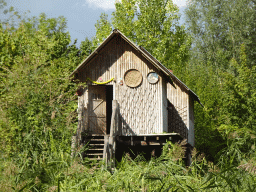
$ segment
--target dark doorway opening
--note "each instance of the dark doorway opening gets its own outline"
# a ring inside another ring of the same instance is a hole
[[[113,92],[113,85],[106,85],[106,104],[107,120],[107,134],[110,134],[111,119],[112,113],[112,108]]]

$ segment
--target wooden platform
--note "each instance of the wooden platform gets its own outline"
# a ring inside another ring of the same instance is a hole
[[[163,145],[168,141],[177,142],[182,140],[182,137],[177,133],[165,133],[161,134],[143,134],[137,135],[125,136],[121,135],[116,137],[116,139],[119,143],[123,143],[126,145],[134,146],[137,145],[145,146],[150,145]],[[94,138],[94,140],[97,140],[98,137],[104,137],[104,135],[102,134],[91,134],[90,133],[89,138]]]
[[[182,137],[177,133],[166,133],[162,134],[145,134],[130,136],[117,136],[117,141],[126,145],[134,146],[137,145],[143,146],[154,145],[163,145],[168,141],[177,142],[182,140]]]
[[[149,160],[153,156],[158,157],[161,155],[163,146],[169,141],[173,143],[179,142],[184,139],[177,133],[164,133],[162,134],[146,134],[126,136],[118,135],[116,137],[116,151],[114,156],[117,161],[119,161],[122,159],[123,155],[128,153],[132,158],[136,158],[137,155],[143,154],[144,158]],[[87,140],[89,148],[84,155],[92,160],[103,160],[104,156],[104,149],[105,141],[104,137],[109,137],[109,135],[97,134],[91,134],[87,136]],[[188,144],[184,147],[190,150],[185,149],[186,151],[186,157],[188,157],[191,151]],[[187,158],[186,162],[191,160]],[[189,162],[185,164],[191,164]]]

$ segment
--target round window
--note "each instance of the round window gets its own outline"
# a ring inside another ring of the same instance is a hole
[[[148,72],[147,78],[149,83],[154,84],[158,82],[159,78],[158,74],[155,72],[150,72],[149,74]]]

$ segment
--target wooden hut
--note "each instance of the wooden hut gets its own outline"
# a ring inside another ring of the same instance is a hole
[[[182,139],[186,139],[190,146],[194,147],[194,101],[200,102],[198,96],[182,82],[169,70],[164,66],[141,46],[137,46],[118,30],[114,30],[97,49],[78,66],[71,75],[74,79],[78,79],[81,82],[86,82],[87,86],[79,91],[78,102],[78,127],[76,136],[73,139],[73,143],[84,144],[90,142],[91,148],[86,152],[88,157],[104,158],[108,161],[115,156],[116,146],[120,146],[124,144],[132,146],[137,145],[143,146],[160,145],[160,146],[168,140],[176,141]]]

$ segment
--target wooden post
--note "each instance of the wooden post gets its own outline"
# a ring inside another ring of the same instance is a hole
[[[76,136],[72,136],[71,145],[71,157],[74,157],[75,155],[75,150],[77,141],[76,140]]]
[[[108,168],[112,169],[115,165],[115,159],[116,141],[116,137],[119,132],[119,122],[118,124],[119,118],[118,114],[119,112],[119,106],[116,100],[113,100],[112,105],[112,114],[111,118],[110,135],[108,136],[104,136],[107,138],[105,139],[104,140],[104,152],[103,156],[105,159],[106,164]]]
[[[78,125],[76,135],[75,134],[72,138],[71,149],[71,157],[74,157],[75,155],[75,151],[76,147],[78,147],[79,146],[81,142],[82,135],[81,131],[82,133],[82,107],[81,103],[80,105],[78,104],[78,109],[77,108],[78,116]],[[78,99],[78,103],[81,102]]]
[[[105,162],[105,165],[108,167],[110,160],[109,145],[109,136],[108,135],[104,135],[104,145],[103,158]]]

